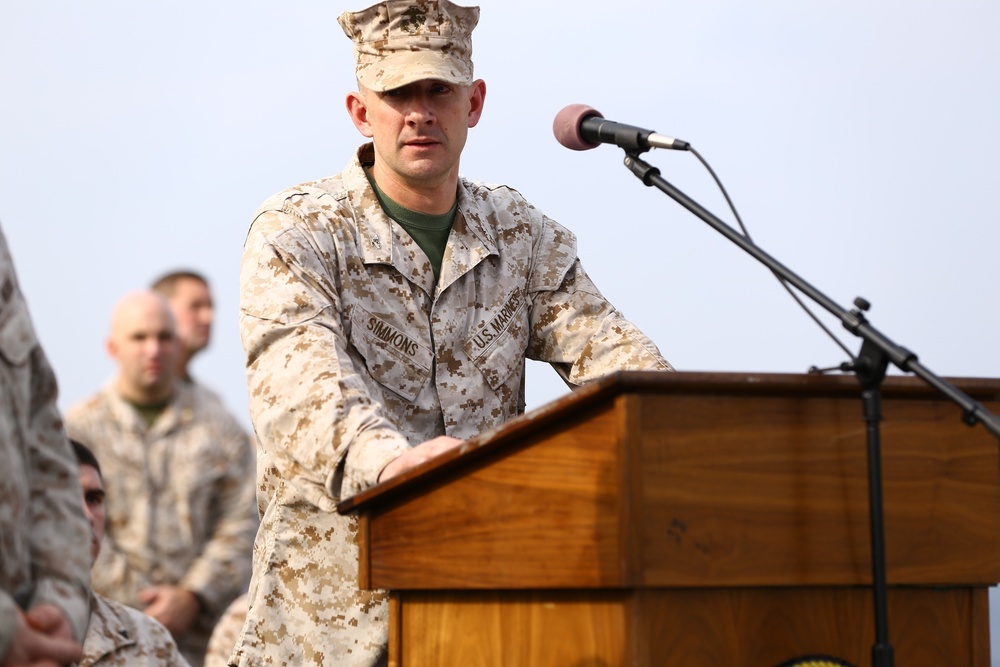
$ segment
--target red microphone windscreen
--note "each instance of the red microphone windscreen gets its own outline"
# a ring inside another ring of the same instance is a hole
[[[586,118],[592,116],[604,118],[600,112],[584,104],[572,104],[561,110],[556,116],[553,123],[553,132],[559,143],[568,148],[579,151],[595,148],[601,144],[588,142],[580,134],[580,123]]]

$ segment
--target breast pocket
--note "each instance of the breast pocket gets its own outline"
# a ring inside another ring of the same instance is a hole
[[[464,344],[464,351],[483,375],[491,389],[496,390],[508,380],[512,374],[523,366],[525,352],[529,337],[527,299],[519,291],[508,297],[499,307],[485,314],[476,330]]]
[[[351,316],[352,322],[350,338],[352,344],[364,359],[367,371],[378,383],[409,401],[413,401],[431,377],[432,354],[430,349],[401,328],[359,306],[355,306]]]

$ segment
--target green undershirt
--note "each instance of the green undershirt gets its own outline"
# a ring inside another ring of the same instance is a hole
[[[375,182],[367,168],[365,172],[385,213],[405,230],[423,251],[431,263],[436,283],[439,277],[444,251],[457,210],[458,202],[446,213],[438,215],[424,214],[401,206],[385,195]]]
[[[169,400],[165,402],[153,405],[142,405],[128,401],[137,411],[142,417],[148,429],[166,409],[169,403]]]

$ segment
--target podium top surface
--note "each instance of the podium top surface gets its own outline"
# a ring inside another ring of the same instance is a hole
[[[401,475],[341,501],[337,506],[338,512],[345,514],[365,511],[384,502],[389,502],[420,484],[479,460],[495,451],[541,430],[626,394],[686,395],[768,397],[777,396],[847,398],[860,395],[861,389],[856,376],[848,374],[829,375],[811,374],[622,371],[604,377],[507,422]],[[883,398],[950,402],[935,389],[916,377],[891,375],[886,377],[881,389]],[[1000,401],[1000,378],[946,378],[947,381],[976,401]],[[961,410],[954,406],[955,422],[961,422]],[[859,406],[858,421],[860,427],[863,423]]]

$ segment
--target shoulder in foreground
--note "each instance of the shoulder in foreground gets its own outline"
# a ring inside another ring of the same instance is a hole
[[[269,197],[261,203],[254,215],[254,220],[267,212],[278,212],[287,211],[289,202],[304,199],[318,202],[325,198],[342,199],[347,193],[341,173],[321,179],[302,183],[282,190]]]
[[[472,181],[462,178],[460,186],[466,200],[466,206],[471,206],[480,211],[488,214],[495,213],[512,215],[516,218],[525,215],[532,219],[539,221],[544,217],[541,211],[527,200],[519,191],[509,185]]]
[[[473,197],[480,200],[487,200],[493,198],[498,197],[506,201],[515,201],[527,204],[528,202],[520,192],[514,188],[508,185],[481,181],[473,181],[462,177],[461,182],[464,189]]]

